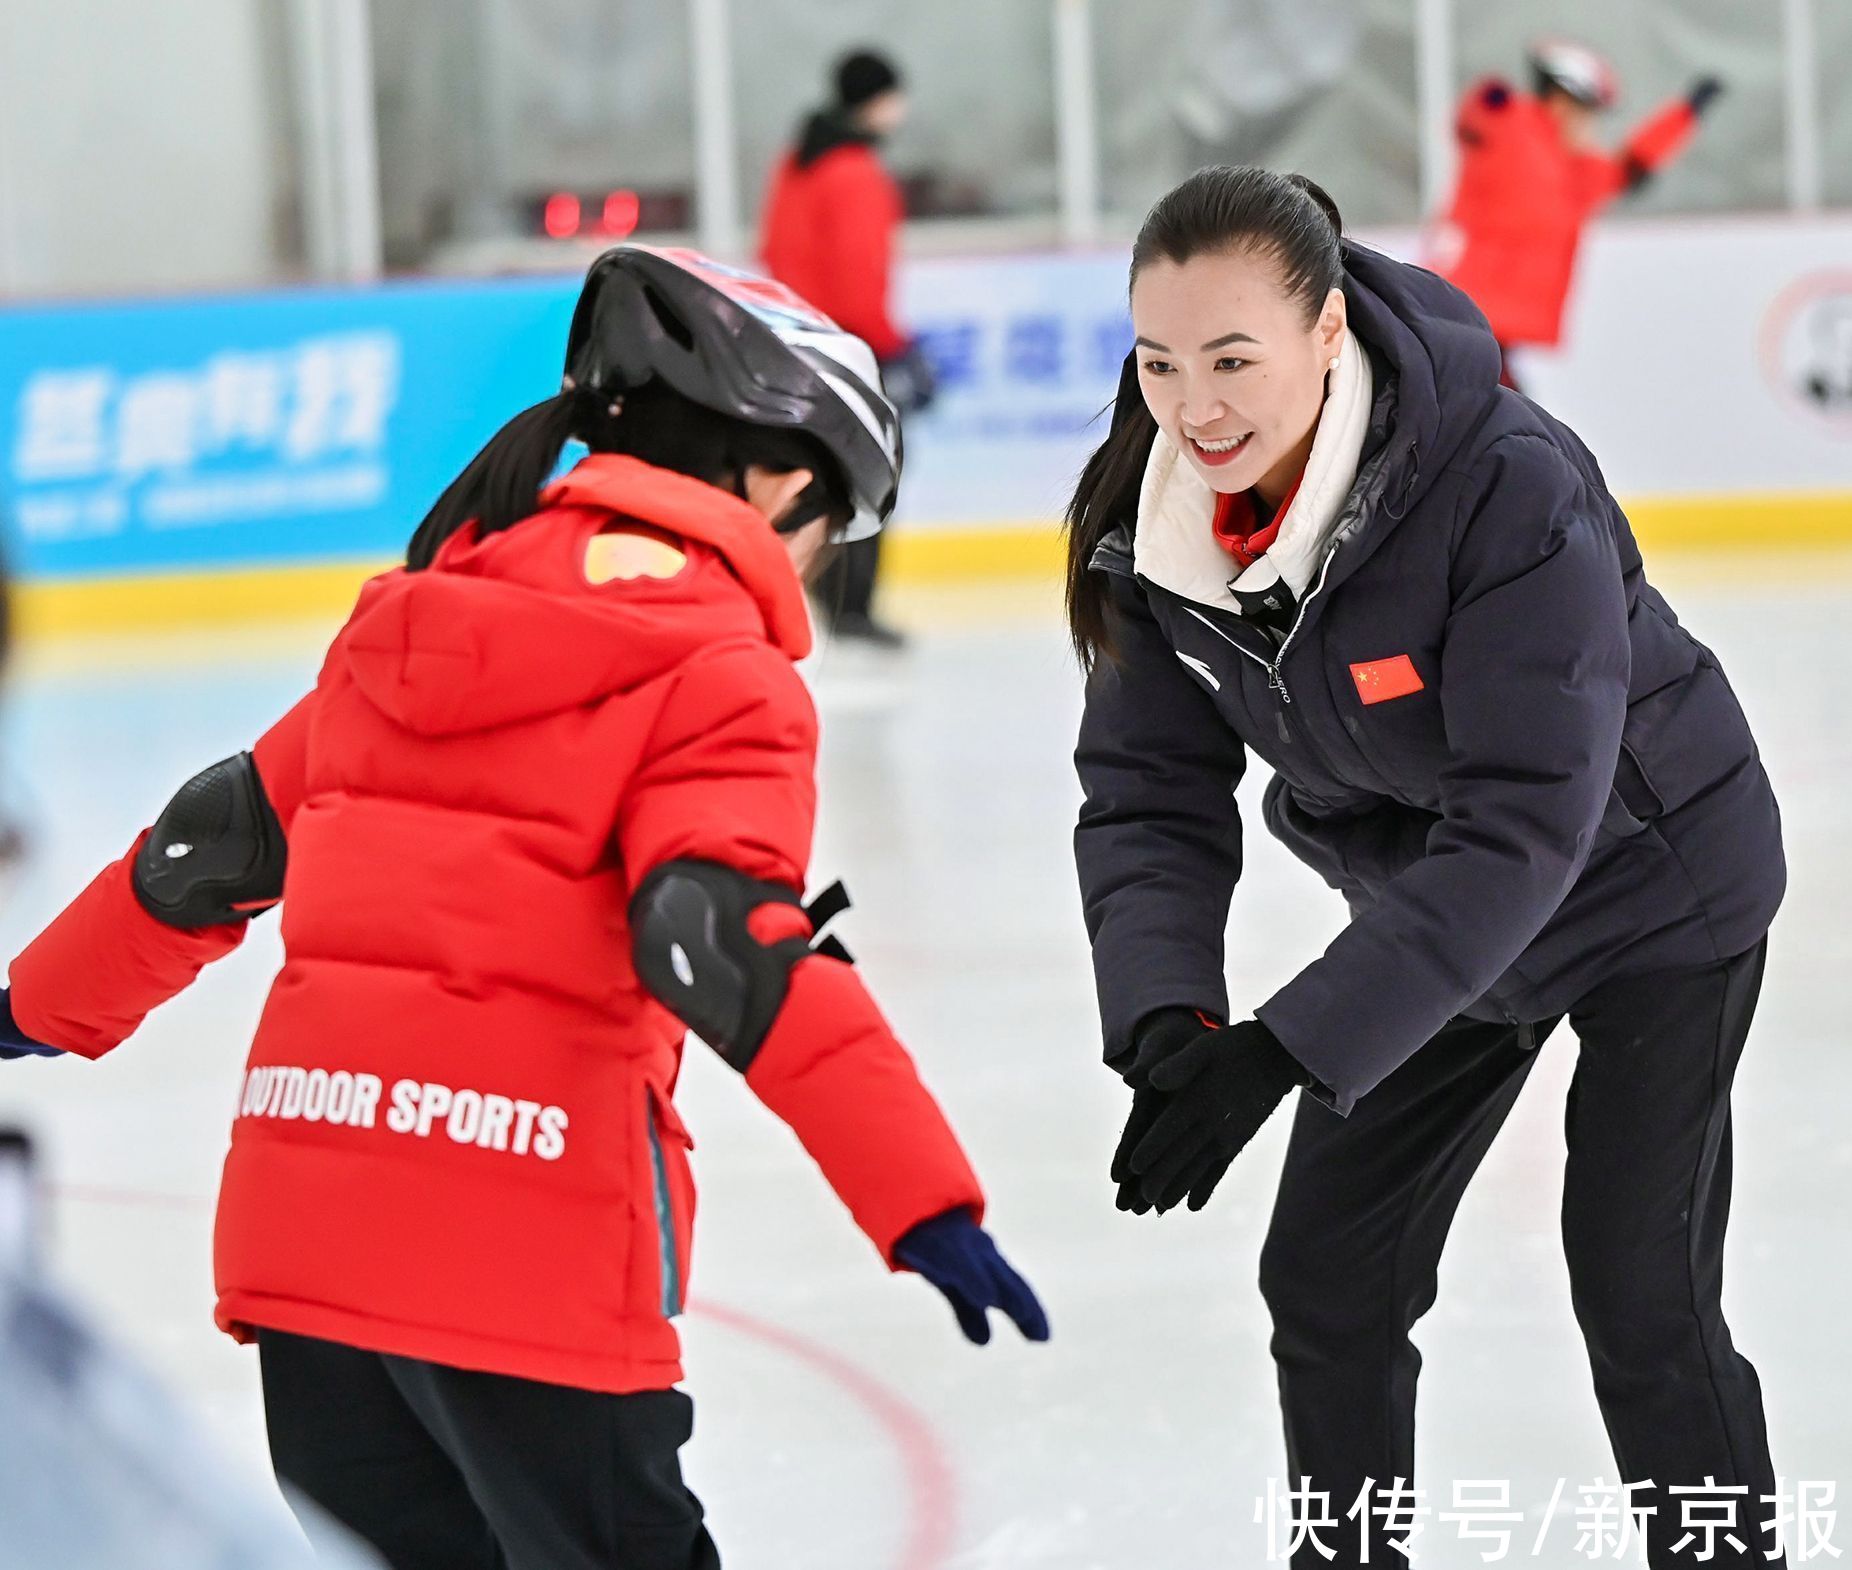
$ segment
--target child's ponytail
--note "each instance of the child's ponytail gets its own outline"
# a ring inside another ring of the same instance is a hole
[[[414,572],[428,567],[445,541],[466,524],[477,520],[484,535],[509,527],[536,511],[539,491],[557,467],[564,445],[573,438],[581,400],[566,391],[521,411],[496,432],[438,499],[414,534],[407,548],[407,567]]]
[[[778,473],[807,467],[817,476],[784,522],[785,528],[824,515],[838,528],[848,522],[854,511],[847,484],[829,453],[815,438],[800,430],[751,425],[695,404],[657,381],[626,392],[618,403],[589,388],[572,388],[518,413],[494,435],[437,500],[407,545],[406,564],[412,572],[429,568],[447,538],[473,522],[480,537],[512,527],[540,510],[540,493],[554,473],[566,444],[577,440],[593,453],[620,453],[742,494],[747,467],[757,464]]]

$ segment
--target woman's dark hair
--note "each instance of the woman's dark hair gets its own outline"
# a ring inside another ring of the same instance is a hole
[[[480,537],[510,528],[539,510],[539,493],[553,475],[567,442],[578,440],[594,453],[619,453],[743,494],[745,470],[755,464],[777,473],[809,468],[815,476],[778,526],[789,533],[822,516],[835,528],[845,527],[855,512],[848,487],[837,465],[820,442],[800,431],[756,425],[712,411],[654,381],[625,393],[614,415],[611,394],[587,388],[568,389],[515,415],[488,442],[443,493],[412,536],[406,558],[409,570],[425,570],[449,537],[473,521]]]
[[[1133,244],[1128,289],[1145,266],[1158,258],[1181,264],[1199,255],[1249,251],[1273,261],[1285,291],[1302,304],[1308,326],[1316,322],[1330,289],[1342,286],[1341,217],[1331,198],[1310,179],[1249,166],[1213,166],[1198,171],[1159,200],[1146,217]],[[1115,658],[1104,588],[1088,565],[1101,539],[1134,509],[1157,426],[1130,376],[1123,378],[1109,434],[1086,463],[1066,513],[1066,607],[1071,640],[1083,668],[1090,670],[1099,657]]]

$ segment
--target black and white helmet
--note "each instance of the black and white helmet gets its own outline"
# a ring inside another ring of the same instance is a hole
[[[864,539],[878,532],[894,508],[902,459],[900,426],[871,349],[780,283],[687,249],[623,246],[604,253],[588,272],[570,329],[565,366],[567,383],[617,395],[657,379],[698,405],[752,424],[802,431],[823,446],[839,465],[856,512],[842,539]]]
[[[1603,109],[1610,107],[1618,96],[1618,80],[1610,63],[1594,50],[1578,43],[1562,39],[1540,39],[1530,45],[1527,56],[1540,87],[1554,87],[1588,108]]]

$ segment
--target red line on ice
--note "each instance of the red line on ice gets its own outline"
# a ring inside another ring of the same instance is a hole
[[[957,1485],[951,1464],[928,1419],[899,1392],[830,1348],[785,1328],[703,1299],[690,1302],[690,1312],[782,1351],[839,1388],[866,1411],[886,1433],[901,1458],[909,1496],[909,1515],[904,1546],[895,1570],[938,1570],[949,1562],[956,1534]]]
[[[690,1312],[784,1353],[834,1385],[863,1409],[887,1435],[901,1460],[909,1497],[905,1541],[894,1570],[939,1570],[950,1561],[956,1533],[957,1485],[953,1468],[928,1419],[898,1391],[828,1347],[781,1326],[704,1299],[689,1303]],[[86,1185],[58,1184],[49,1187],[59,1197],[75,1201],[178,1210],[209,1209],[214,1202],[208,1197]]]
[[[147,1208],[189,1211],[212,1210],[214,1202],[210,1196],[170,1194],[139,1190],[76,1184],[48,1184],[48,1191],[59,1198],[82,1202],[123,1205]]]

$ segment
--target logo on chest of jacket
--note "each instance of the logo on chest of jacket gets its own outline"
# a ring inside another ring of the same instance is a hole
[[[1221,684],[1205,661],[1178,651],[1177,656],[1181,662],[1204,679],[1214,691],[1220,692]]]
[[[1367,706],[1414,694],[1425,689],[1425,684],[1408,656],[1400,655],[1389,659],[1351,664],[1350,670],[1362,703]]]

